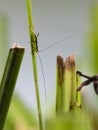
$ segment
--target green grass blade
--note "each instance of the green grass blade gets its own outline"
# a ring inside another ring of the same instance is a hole
[[[0,130],[2,130],[4,126],[5,121],[9,107],[11,100],[11,99],[15,85],[17,78],[19,70],[23,56],[24,52],[24,48],[22,48],[19,46],[15,45],[14,47],[10,48],[8,57],[5,68],[3,76],[0,87]]]
[[[27,0],[27,5],[28,17],[29,31],[30,39],[31,49],[32,55],[33,69],[34,78],[35,86],[36,95],[37,105],[38,111],[39,125],[39,129],[42,130],[43,130],[43,124],[42,117],[41,106],[39,92],[38,80],[37,67],[36,59],[37,45],[37,37],[34,33],[34,30],[32,18],[32,11],[31,4],[31,0]]]

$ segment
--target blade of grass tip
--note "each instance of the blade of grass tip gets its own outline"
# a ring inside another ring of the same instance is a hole
[[[11,48],[10,47],[9,53],[6,64],[5,69],[3,75],[3,77],[1,81],[0,90],[0,130],[3,130],[4,125],[6,118],[9,107],[11,100],[11,99],[15,85],[19,71],[19,70],[22,60],[24,52],[24,48],[19,47],[21,46],[15,45]]]
[[[39,125],[39,129],[42,130],[43,130],[43,126],[42,113],[41,108],[40,97],[39,92],[38,79],[37,70],[36,55],[37,50],[38,52],[37,43],[37,37],[34,33],[34,30],[32,18],[32,11],[31,4],[31,0],[26,0],[27,4],[28,19],[29,29],[30,40],[31,48],[32,56],[33,70],[34,77],[35,87],[36,95],[37,105],[38,111]]]
[[[57,64],[56,77],[56,113],[57,115],[62,113],[63,107],[62,109],[63,105],[63,77],[64,65],[64,61],[62,57],[61,56],[57,56]]]

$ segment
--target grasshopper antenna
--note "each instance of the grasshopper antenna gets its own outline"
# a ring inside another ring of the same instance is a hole
[[[41,67],[43,78],[43,80],[45,92],[46,101],[47,100],[46,87],[45,79],[43,67],[41,58],[39,54],[37,52],[37,56],[38,55]]]
[[[61,42],[69,39],[77,36],[78,35],[80,34],[73,34],[71,35],[66,37],[58,41],[47,47],[37,52],[42,52],[48,50],[50,48],[54,47],[56,45],[61,43]]]
[[[36,35],[35,33],[36,46],[36,53],[38,56],[40,62],[42,73],[44,86],[45,92],[45,96],[47,100],[46,91],[45,79],[43,67],[40,55],[37,53],[39,52],[38,47],[38,43],[37,38],[38,40],[39,33]]]

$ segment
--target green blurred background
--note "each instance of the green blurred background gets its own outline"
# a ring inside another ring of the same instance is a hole
[[[64,38],[71,35],[76,34],[76,36],[69,39],[65,41],[63,41],[58,45],[51,48],[46,51],[39,53],[42,60],[45,77],[46,86],[47,94],[47,103],[45,97],[45,93],[42,74],[39,59],[37,59],[38,63],[38,71],[39,77],[40,91],[43,114],[48,117],[50,113],[48,111],[55,106],[55,89],[56,61],[56,56],[59,54],[66,58],[68,56],[74,53],[76,57],[77,64],[77,68],[86,73],[90,75],[96,74],[98,70],[97,65],[98,59],[97,61],[97,57],[98,29],[98,16],[97,1],[93,0],[46,0],[48,1],[42,0],[32,0],[33,12],[33,19],[35,28],[35,32],[40,34],[38,38],[39,46],[39,50],[43,49],[48,46],[55,42]],[[0,0],[0,62],[0,79],[1,79],[4,67],[8,52],[8,48],[12,46],[15,42],[26,48],[26,51],[18,79],[15,89],[15,95],[12,100],[11,107],[9,111],[8,118],[5,130],[17,129],[20,130],[17,126],[21,127],[27,126],[24,128],[19,128],[24,130],[26,129],[29,130],[29,127],[36,126],[36,121],[37,117],[36,115],[37,111],[36,104],[35,92],[33,79],[32,68],[31,53],[29,45],[30,44],[29,40],[27,20],[26,1],[22,0],[21,1],[17,0]],[[88,100],[91,99],[90,102],[91,105],[96,106],[97,97],[96,97],[92,87],[88,87],[83,89],[82,93],[84,98]],[[96,4],[96,9],[94,8]],[[23,126],[20,124],[24,124]]]

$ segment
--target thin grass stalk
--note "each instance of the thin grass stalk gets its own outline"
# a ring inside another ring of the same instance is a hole
[[[42,130],[43,130],[43,124],[42,117],[41,106],[39,92],[38,79],[37,68],[36,57],[36,53],[38,48],[37,47],[37,37],[34,33],[34,29],[32,17],[32,11],[31,4],[31,0],[26,0],[27,4],[28,18],[29,30],[30,40],[31,48],[32,56],[33,70],[34,77],[35,87],[36,95],[37,105],[38,111],[39,125],[39,129]]]
[[[15,85],[19,71],[19,70],[21,64],[24,52],[24,48],[19,47],[21,46],[16,45],[14,46],[11,48],[10,47],[9,53],[6,64],[5,68],[1,82],[0,89],[0,130],[4,130],[3,129],[7,115],[9,107],[11,100]]]

